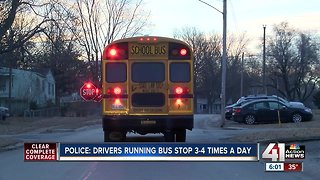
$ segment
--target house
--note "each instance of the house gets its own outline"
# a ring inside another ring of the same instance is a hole
[[[29,109],[31,104],[40,108],[45,107],[49,104],[55,104],[55,81],[51,70],[46,69],[29,71],[30,70],[12,69],[11,80],[12,78],[11,89],[11,108],[10,110],[12,114],[18,115],[22,114],[25,110]],[[0,105],[3,106],[9,107],[9,92],[10,72],[9,68],[0,67]]]
[[[196,113],[203,114],[207,113],[212,114],[220,114],[221,112],[221,101],[219,100],[215,100],[211,105],[211,107],[208,103],[208,100],[205,98],[203,98],[199,97],[201,98],[197,98],[197,102]],[[232,103],[231,99],[229,99],[226,105],[228,105],[232,104]]]
[[[208,104],[207,99],[203,98],[197,98],[197,102],[196,113],[197,113],[201,114],[208,113]]]

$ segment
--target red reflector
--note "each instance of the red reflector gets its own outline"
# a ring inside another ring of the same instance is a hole
[[[117,53],[116,49],[110,49],[109,53],[111,56],[115,56]]]
[[[180,51],[180,55],[185,56],[187,54],[187,50],[185,49],[181,49]]]
[[[177,87],[175,90],[175,93],[178,94],[182,94],[183,93],[183,89],[181,87]]]
[[[114,93],[114,94],[118,95],[121,94],[122,91],[121,88],[117,87],[115,87],[113,91]]]

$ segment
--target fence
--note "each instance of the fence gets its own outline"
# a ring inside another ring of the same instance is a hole
[[[61,114],[60,108],[58,107],[54,107],[56,108],[50,108],[35,110],[25,110],[24,113],[24,117],[47,117],[60,116]]]

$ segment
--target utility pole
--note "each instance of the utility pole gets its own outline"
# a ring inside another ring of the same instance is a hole
[[[221,93],[221,122],[220,126],[223,127],[225,122],[225,115],[226,93],[226,63],[227,59],[226,46],[226,41],[227,23],[227,0],[223,0],[223,47],[222,66],[222,74]]]
[[[244,65],[244,52],[242,53],[241,66],[241,86],[240,97],[244,96],[243,95],[243,79]]]
[[[267,95],[266,79],[266,48],[265,44],[266,34],[266,25],[263,25],[263,90],[266,95]]]
[[[218,10],[218,9],[211,5],[201,0],[198,0],[201,2],[209,6],[219,12],[223,15],[223,51],[221,65],[222,72],[221,75],[221,95],[220,93],[221,101],[221,119],[220,126],[223,127],[225,123],[225,114],[226,96],[226,63],[227,59],[226,46],[226,39],[227,33],[226,35],[227,29],[227,0],[223,0],[223,11]]]

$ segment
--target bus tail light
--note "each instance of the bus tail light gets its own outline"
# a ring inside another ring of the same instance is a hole
[[[111,87],[106,90],[106,92],[105,97],[108,98],[128,98],[128,93],[127,95],[126,90],[118,86],[114,87]]]
[[[190,92],[189,88],[185,87],[185,88],[180,87],[176,87],[174,91],[176,95],[177,93],[179,95],[184,94],[188,94]]]
[[[111,95],[121,95],[123,93],[123,89],[122,91],[121,87],[117,87],[119,86],[116,87],[107,89],[106,94]]]
[[[190,94],[190,89],[187,87],[183,87],[177,86],[179,87],[175,87],[175,88],[170,90],[171,93],[169,94],[169,98],[193,98],[193,94]]]
[[[178,94],[182,94],[184,92],[182,87],[176,87],[175,89],[175,93]]]
[[[121,88],[120,87],[116,87],[113,89],[113,93],[116,95],[120,95],[122,92]]]

